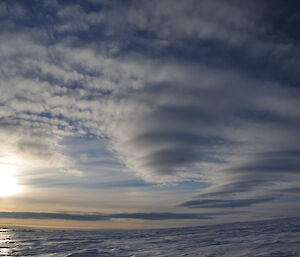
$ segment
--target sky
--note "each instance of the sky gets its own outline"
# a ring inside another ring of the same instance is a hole
[[[116,228],[120,229],[188,226],[295,216],[300,210],[300,43],[300,2],[290,0],[200,0],[173,1],[169,0],[106,0],[66,1],[52,0],[8,1],[2,0],[0,7],[0,224],[68,228]]]

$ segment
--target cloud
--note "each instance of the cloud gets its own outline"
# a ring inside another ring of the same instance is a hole
[[[25,219],[58,219],[71,220],[88,221],[92,221],[107,220],[108,218],[104,215],[99,214],[95,215],[80,215],[76,214],[56,213],[45,213],[25,212],[1,212],[0,215],[1,218]]]
[[[1,69],[0,134],[3,145],[0,155],[14,155],[23,160],[28,159],[39,166],[56,168],[74,174],[85,174],[84,169],[80,171],[61,143],[67,135],[72,137],[106,138],[112,155],[126,166],[127,170],[146,181],[157,183],[180,182],[192,179],[201,179],[210,184],[209,188],[199,194],[199,206],[223,206],[247,206],[272,200],[272,198],[252,198],[253,191],[258,190],[268,195],[280,190],[290,191],[300,186],[295,179],[299,172],[298,150],[300,122],[300,92],[295,81],[299,81],[299,73],[296,68],[300,60],[298,40],[289,29],[284,30],[287,34],[284,40],[273,27],[279,17],[271,13],[273,3],[226,1],[186,1],[174,4],[170,1],[131,1],[127,5],[120,1],[116,3],[88,1],[82,4],[51,2],[47,1],[36,10],[20,2],[10,7],[1,3],[1,14],[8,18],[0,21],[3,28],[0,38]],[[237,192],[248,196],[244,200],[236,199]],[[219,199],[221,193],[233,199]],[[288,21],[287,26],[295,23]]]
[[[232,178],[231,182],[221,184],[221,185],[211,188],[206,192],[200,193],[197,197],[199,200],[186,201],[179,206],[195,208],[226,208],[245,207],[260,203],[265,203],[282,198],[284,192],[287,197],[297,193],[299,188],[297,180],[300,170],[298,158],[299,152],[297,149],[289,149],[291,150],[273,151],[258,154],[252,158],[251,162],[245,163],[239,166],[219,171],[221,173],[225,173],[227,176]],[[253,195],[252,198],[244,198],[248,196]],[[272,196],[267,196],[269,192]]]
[[[280,196],[272,196],[268,197],[264,197],[253,199],[232,199],[228,200],[220,199],[208,199],[200,200],[188,201],[181,204],[180,206],[194,208],[228,208],[247,207],[256,204],[269,202],[278,198]]]
[[[0,212],[0,218],[5,219],[3,218],[22,219],[61,219],[66,220],[89,221],[96,221],[116,219],[128,219],[151,220],[166,220],[179,219],[177,220],[184,219],[211,219],[215,215],[225,215],[222,213],[209,213],[205,214],[191,213],[170,213],[166,212],[162,213],[129,213],[107,214],[80,214],[58,213],[51,213],[29,212]]]

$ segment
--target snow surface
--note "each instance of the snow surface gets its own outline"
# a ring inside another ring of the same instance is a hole
[[[74,257],[81,256],[85,257],[94,256],[129,256],[133,257],[144,256],[225,256],[229,257],[242,256],[282,256],[286,257],[291,256],[300,256],[300,218],[286,219],[226,224],[200,227],[169,229],[141,230],[123,231],[72,231],[50,230],[26,229],[4,228],[0,229],[0,256],[33,256],[54,257],[67,256]]]

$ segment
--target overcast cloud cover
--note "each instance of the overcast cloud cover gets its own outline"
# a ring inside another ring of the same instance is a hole
[[[93,155],[93,167],[106,167],[113,172],[113,166],[103,160],[103,152],[116,162],[125,173],[146,182],[160,185],[177,184],[193,181],[203,182],[207,185],[177,204],[178,212],[186,207],[195,208],[199,211],[214,208],[222,209],[247,207],[283,199],[293,199],[295,205],[299,203],[300,183],[299,179],[300,165],[300,98],[299,79],[300,55],[299,38],[300,18],[298,1],[245,1],[231,0],[173,1],[169,0],[137,1],[54,1],[1,1],[0,6],[0,92],[0,158],[1,166],[14,161],[24,171],[43,170],[45,174],[57,172],[57,184],[63,174],[94,180],[88,175],[92,165],[88,163],[81,165],[64,142],[70,139],[75,149],[84,147],[85,142],[96,141],[102,150],[95,157],[96,148],[84,149],[87,155]],[[86,159],[86,155],[81,155],[81,163]]]

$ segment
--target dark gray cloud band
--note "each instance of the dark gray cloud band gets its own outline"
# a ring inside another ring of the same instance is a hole
[[[157,213],[159,212],[153,213],[129,213],[107,214],[80,214],[58,213],[51,213],[29,212],[0,212],[0,218],[5,219],[60,219],[65,220],[88,221],[105,221],[113,219],[127,219],[150,220],[163,220],[197,219],[202,220],[213,219],[213,216],[220,215],[224,215],[228,213],[205,213],[201,214],[197,213],[171,213],[167,212]]]
[[[253,205],[256,204],[270,202],[280,197],[278,196],[271,196],[269,197],[265,197],[249,199],[232,199],[228,200],[220,199],[212,199],[198,200],[188,201],[181,204],[180,206],[188,207],[193,208],[231,208],[244,207],[248,207]]]

